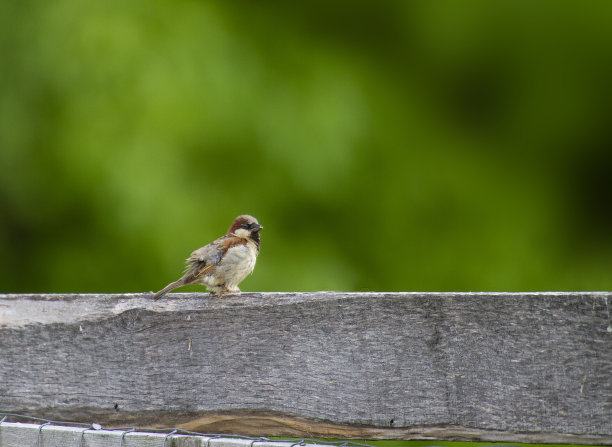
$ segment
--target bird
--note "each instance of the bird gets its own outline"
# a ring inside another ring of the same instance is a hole
[[[192,284],[201,284],[207,286],[213,295],[221,296],[232,293],[240,293],[238,286],[253,270],[260,250],[260,230],[263,228],[255,218],[249,215],[239,215],[233,222],[225,235],[220,237],[207,245],[196,250],[185,260],[186,268],[183,276],[154,294],[153,298],[156,300],[161,298],[167,293],[179,287]]]

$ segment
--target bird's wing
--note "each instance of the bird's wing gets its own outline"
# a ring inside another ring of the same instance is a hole
[[[210,274],[221,260],[229,248],[238,245],[242,245],[246,244],[246,240],[232,235],[226,235],[217,239],[209,244],[194,251],[186,261],[188,274],[193,275],[194,279],[203,275]]]

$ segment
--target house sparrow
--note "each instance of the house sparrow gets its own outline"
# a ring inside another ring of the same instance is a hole
[[[171,283],[154,295],[154,299],[158,299],[173,289],[191,284],[202,284],[208,287],[213,294],[223,295],[229,293],[241,293],[237,285],[253,271],[260,248],[260,236],[259,231],[263,228],[254,217],[247,215],[241,215],[236,218],[225,235],[192,253],[186,261],[187,266],[185,274],[178,280]]]

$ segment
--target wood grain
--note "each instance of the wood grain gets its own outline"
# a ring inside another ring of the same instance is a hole
[[[0,295],[0,409],[53,419],[74,420],[114,425],[177,426],[200,431],[264,435],[345,437],[379,439],[449,439],[516,442],[563,442],[612,445],[612,328],[609,305],[611,293],[316,293],[259,293],[217,298],[202,294],[172,294],[157,302],[148,294],[86,295]]]

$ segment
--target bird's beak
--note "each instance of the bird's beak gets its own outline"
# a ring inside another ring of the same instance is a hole
[[[256,224],[255,229],[258,231],[264,228],[263,227],[263,226],[259,224]]]

